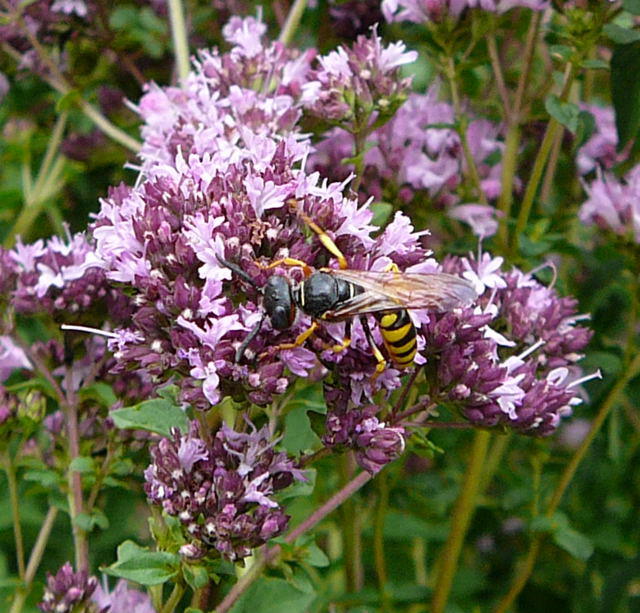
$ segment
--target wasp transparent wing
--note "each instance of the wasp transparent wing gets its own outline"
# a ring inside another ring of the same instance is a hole
[[[365,271],[364,270],[331,270],[332,275],[360,286],[366,290],[343,304],[340,308],[331,312],[331,317],[344,317],[355,314],[400,309],[427,309],[439,311],[446,311],[472,302],[477,296],[472,284],[463,278],[444,273],[414,273]]]

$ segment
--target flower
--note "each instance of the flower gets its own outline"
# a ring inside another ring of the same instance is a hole
[[[46,613],[72,613],[88,603],[98,584],[97,578],[88,575],[86,571],[74,572],[70,563],[66,562],[55,575],[47,574],[47,585],[44,592],[42,601],[37,606]]]
[[[178,518],[184,527],[184,534],[189,541],[183,548],[183,554],[190,558],[213,554],[220,555],[232,561],[246,557],[252,549],[283,532],[288,523],[288,517],[273,498],[274,494],[296,480],[305,481],[304,475],[285,454],[274,450],[274,443],[270,442],[267,426],[257,431],[250,423],[251,433],[236,432],[224,424],[211,441],[202,440],[197,433],[197,424],[193,422],[189,432],[184,435],[175,430],[172,439],[163,439],[151,448],[152,463],[145,471],[145,490],[149,499],[170,515]]]
[[[348,49],[342,46],[326,55],[318,58],[320,67],[311,73],[308,81],[304,86],[303,100],[305,108],[312,114],[336,124],[341,124],[349,131],[355,134],[366,129],[369,117],[375,113],[379,122],[382,117],[390,117],[404,100],[411,82],[411,78],[400,78],[398,68],[417,59],[417,51],[407,51],[404,43],[400,41],[384,47],[374,25],[370,37],[359,36],[354,44]]]
[[[378,200],[392,201],[399,196],[408,201],[415,195],[426,194],[437,204],[451,205],[460,202],[456,191],[461,185],[460,178],[465,171],[466,164],[460,139],[454,128],[455,114],[451,105],[438,99],[439,87],[436,83],[424,94],[411,93],[389,122],[372,133],[365,147],[365,166],[361,188],[363,193]],[[484,119],[474,119],[467,128],[467,137],[470,150],[481,178],[481,186],[488,199],[496,199],[500,193],[501,163],[490,163],[503,149],[503,144],[499,139],[500,126]],[[335,128],[318,144],[309,161],[315,169],[328,175],[335,180],[345,180],[349,167],[342,162],[353,155],[353,138],[343,130]]]
[[[623,179],[618,179],[614,175],[597,170],[596,177],[591,183],[584,186],[589,198],[582,204],[579,213],[580,220],[584,223],[597,225],[603,229],[609,230],[616,234],[630,236],[636,243],[640,242],[640,166],[635,166],[627,173]]]
[[[295,285],[303,278],[299,267],[265,268],[278,258],[296,258],[315,268],[335,266],[328,251],[316,237],[309,241],[306,216],[322,227],[345,255],[351,268],[380,270],[393,262],[403,270],[425,265],[430,252],[421,245],[424,232],[416,232],[403,213],[373,239],[372,210],[345,194],[349,180],[331,183],[305,166],[312,149],[309,137],[300,133],[298,124],[307,101],[307,84],[316,83],[317,73],[311,70],[312,53],[301,54],[255,37],[249,50],[245,32],[261,32],[257,24],[236,22],[226,33],[236,44],[228,53],[202,52],[182,89],[150,86],[136,108],[145,121],[138,186],[112,188],[91,231],[106,278],[127,288],[136,308],[127,326],[116,330],[110,344],[118,363],[118,372],[143,369],[159,382],[174,378],[180,385],[180,400],[205,410],[227,395],[244,396],[262,406],[287,389],[294,377],[336,371],[351,386],[354,399],[400,386],[400,373],[391,367],[373,382],[376,363],[359,321],[353,325],[351,345],[339,354],[326,349],[344,336],[344,324],[323,326],[303,346],[284,351],[278,346],[292,343],[311,323],[302,312],[288,329],[276,329],[264,314],[261,289],[272,275],[279,274]],[[344,70],[353,77],[353,61],[369,67],[373,76],[362,81],[379,93],[390,92],[397,86],[397,66],[410,59],[401,44],[383,48],[376,34],[323,59],[325,70],[336,78]],[[262,321],[238,362],[234,356],[250,333]],[[254,283],[232,272],[219,258],[238,266]]]
[[[101,612],[110,613],[156,613],[148,595],[137,590],[129,588],[126,580],[120,579],[117,583],[114,589],[110,592],[105,579],[104,585],[98,584],[91,598],[92,602],[95,603]]]
[[[410,21],[416,23],[422,23],[430,21],[439,22],[448,16],[458,18],[465,9],[477,8],[492,12],[502,13],[517,7],[523,7],[535,10],[544,10],[549,4],[548,0],[382,0],[382,12],[387,22],[400,21]]]
[[[16,368],[32,369],[32,366],[23,350],[14,343],[11,336],[0,336],[0,382],[5,381]]]
[[[623,160],[627,155],[623,152],[617,152],[618,140],[614,112],[611,107],[602,107],[595,105],[581,104],[581,109],[591,114],[594,120],[594,130],[590,137],[578,150],[576,160],[579,173],[585,175],[597,168],[608,170],[617,163]]]
[[[480,295],[477,306],[460,311],[434,315],[421,327],[426,343],[425,353],[431,374],[430,393],[433,401],[453,407],[472,424],[487,427],[503,426],[525,434],[546,436],[554,432],[563,417],[570,415],[574,406],[582,402],[578,388],[581,383],[600,374],[580,378],[577,364],[591,335],[589,329],[576,325],[584,317],[575,313],[576,301],[568,297],[560,297],[555,290],[544,286],[528,274],[514,268],[511,272],[502,271],[502,260],[484,252],[479,258],[448,257],[443,266],[445,271],[461,274],[473,281]]]

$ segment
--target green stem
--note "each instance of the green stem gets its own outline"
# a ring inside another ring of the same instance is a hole
[[[351,498],[345,501],[341,509],[341,527],[343,539],[347,589],[354,592],[359,591],[362,587],[363,582],[362,549],[359,512],[358,513],[355,499]],[[342,481],[346,483],[353,478],[354,466],[354,459],[352,453],[345,453],[340,458],[340,469]]]
[[[604,400],[593,421],[587,435],[578,448],[565,468],[549,502],[545,512],[546,517],[552,517],[561,502],[562,498],[595,437],[619,399],[628,382],[640,373],[640,352],[634,357]],[[532,540],[526,556],[507,593],[495,609],[495,613],[506,613],[527,583],[533,571],[541,545],[543,534],[538,534]]]
[[[160,613],[173,613],[173,612],[184,594],[185,590],[184,586],[178,583],[176,583],[168,599],[162,608]]]
[[[547,160],[558,132],[562,133],[563,127],[555,118],[550,118],[542,141],[534,162],[533,168],[524,195],[513,238],[513,247],[512,252],[516,252],[518,247],[520,234],[523,232],[529,218],[538,187],[544,171]],[[566,68],[562,91],[560,95],[560,100],[565,103],[569,94],[570,88],[576,73],[575,67],[573,63],[569,63]]]
[[[290,10],[285,23],[279,36],[278,40],[286,46],[290,44],[298,27],[307,4],[307,0],[296,0]]]
[[[513,199],[513,184],[517,169],[517,161],[520,142],[520,128],[522,109],[530,74],[542,14],[542,11],[534,12],[527,34],[524,53],[524,63],[520,75],[513,105],[510,113],[506,116],[508,126],[502,163],[501,192],[498,202],[498,208],[503,214],[499,220],[498,239],[503,251],[507,250],[509,244],[508,227]]]
[[[24,543],[20,518],[20,503],[16,475],[16,468],[9,451],[7,451],[3,462],[7,478],[14,531],[14,535],[16,551],[16,557],[19,577],[21,581],[25,581]]]
[[[184,8],[181,0],[168,0],[169,16],[171,27],[176,63],[179,78],[182,82],[188,77],[190,67],[188,40],[184,15]]]
[[[448,537],[440,556],[440,566],[434,590],[430,613],[443,613],[447,603],[465,536],[475,509],[477,496],[481,483],[484,463],[491,435],[488,431],[478,430],[475,434],[467,470],[459,497],[456,502]]]
[[[498,434],[494,437],[494,441],[488,453],[483,472],[480,492],[485,492],[492,480],[497,470],[501,463],[508,446],[512,439],[512,433],[508,433],[504,434]]]
[[[44,521],[40,528],[37,539],[31,552],[24,577],[23,586],[17,590],[9,613],[21,613],[31,588],[36,573],[41,561],[58,512],[58,508],[51,506],[48,511]]]
[[[501,63],[496,41],[495,34],[492,33],[488,35],[487,44],[491,64],[494,74],[497,88],[504,110],[505,117],[511,117],[511,112],[510,103]]]
[[[67,122],[68,112],[64,111],[60,115],[57,120],[48,143],[42,163],[38,172],[38,175],[33,188],[33,199],[37,199],[43,184],[46,180],[54,160],[56,154],[62,141]]]
[[[563,137],[563,131],[559,131],[556,136],[552,146],[548,164],[546,170],[540,192],[540,202],[544,203],[548,201],[551,191],[559,159]]]
[[[445,69],[445,74],[449,84],[456,120],[458,127],[458,131],[469,176],[479,202],[483,204],[487,204],[487,200],[481,186],[481,180],[471,151],[468,143],[466,127],[466,118],[462,113],[462,108],[457,81],[457,76],[454,58],[449,53]]]
[[[387,472],[382,472],[376,481],[378,496],[378,501],[376,506],[374,522],[374,533],[373,538],[375,567],[378,584],[379,595],[383,611],[390,610],[390,605],[387,584],[388,579],[385,561],[384,532],[384,521],[388,509],[389,497],[389,490]]]

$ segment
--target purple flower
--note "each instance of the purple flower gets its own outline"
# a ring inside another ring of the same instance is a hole
[[[449,205],[458,203],[460,199],[457,193],[466,165],[460,140],[453,127],[455,120],[454,108],[449,104],[438,100],[439,87],[435,84],[424,94],[411,94],[389,122],[372,133],[367,142],[364,173],[361,190],[368,196],[384,200],[390,194],[402,193],[402,199],[409,200],[415,195],[424,198],[424,193],[437,204]],[[492,165],[487,162],[504,148],[499,138],[499,126],[481,118],[470,122],[467,132],[469,145],[481,178],[481,185],[488,199],[493,200],[499,196],[501,167],[500,163]],[[342,130],[334,129],[319,143],[311,161],[315,168],[337,180],[346,178],[345,166],[342,160],[353,155],[353,140]]]
[[[70,563],[66,562],[55,575],[47,574],[47,586],[44,592],[42,601],[37,606],[46,613],[72,613],[88,603],[98,584],[97,578],[88,576],[87,571],[79,571],[74,573]]]
[[[326,432],[323,438],[323,444],[328,447],[340,449],[351,448],[356,452],[356,460],[361,467],[372,474],[376,474],[387,464],[401,455],[405,447],[405,430],[401,427],[391,427],[380,421],[375,415],[379,408],[374,405],[366,406],[360,409],[348,408],[348,399],[337,390],[325,388],[325,393],[328,401],[333,408],[327,415],[326,426]]]
[[[340,124],[348,131],[354,134],[366,130],[369,118],[375,113],[379,122],[383,116],[389,118],[406,97],[412,79],[400,78],[398,68],[417,59],[417,51],[407,51],[404,43],[399,41],[384,48],[374,26],[370,37],[359,36],[351,48],[341,47],[318,59],[320,67],[311,74],[309,82],[304,85],[303,102],[309,112],[333,123]]]
[[[302,280],[301,269],[286,267],[266,271],[264,267],[279,257],[297,258],[316,268],[332,264],[330,255],[317,239],[310,242],[302,212],[324,228],[348,258],[351,268],[381,270],[392,262],[404,269],[424,264],[428,253],[406,216],[399,213],[386,230],[373,239],[372,211],[345,194],[349,181],[331,183],[304,167],[313,147],[297,126],[308,93],[306,88],[318,75],[309,68],[313,53],[298,54],[277,44],[266,44],[255,33],[262,30],[254,23],[234,22],[226,34],[236,43],[229,53],[202,52],[183,89],[150,86],[137,108],[145,120],[140,182],[135,188],[115,187],[105,199],[92,231],[97,252],[108,280],[126,285],[136,307],[126,330],[117,329],[111,342],[121,372],[141,368],[160,381],[177,380],[182,400],[205,410],[226,395],[244,393],[254,403],[265,404],[286,390],[294,377],[337,370],[352,385],[354,399],[400,385],[399,371],[389,368],[374,382],[375,360],[360,324],[355,322],[351,346],[339,354],[326,349],[344,336],[344,324],[323,326],[304,346],[283,352],[278,345],[291,342],[310,325],[310,318],[300,313],[291,328],[276,331],[266,319],[238,364],[235,353],[263,315],[260,288],[272,274],[285,274],[292,284]],[[376,71],[374,82],[388,93],[397,85],[396,67],[410,58],[400,44],[384,48],[376,35],[322,60],[326,69],[334,78],[361,65]],[[258,286],[251,285],[220,263],[219,256],[238,265]],[[249,44],[246,32],[256,35]]]
[[[495,234],[498,228],[498,222],[496,217],[501,216],[502,212],[495,208],[487,205],[477,204],[463,204],[452,207],[448,213],[451,218],[467,223],[471,228],[474,234],[481,239]]]
[[[296,480],[306,480],[303,474],[284,453],[275,452],[266,427],[258,431],[249,424],[252,431],[248,433],[237,432],[224,425],[209,443],[198,437],[194,421],[188,435],[174,434],[173,440],[163,439],[150,450],[154,462],[145,470],[145,491],[152,502],[161,506],[166,513],[179,519],[183,525],[185,537],[190,540],[181,551],[188,558],[197,558],[214,553],[232,560],[240,559],[250,554],[251,550],[282,532],[288,524],[288,517],[272,497],[277,491],[286,487]]]
[[[32,369],[32,366],[23,350],[15,344],[11,337],[7,336],[0,336],[0,382],[5,381],[14,370],[19,368]]]
[[[604,229],[609,230],[616,234],[629,236],[636,243],[640,242],[640,166],[634,166],[622,180],[609,173],[601,173],[598,169],[596,178],[589,184],[584,184],[589,198],[582,205],[579,212],[580,221],[589,224],[595,224]]]
[[[410,21],[416,23],[422,23],[430,21],[439,22],[448,16],[456,18],[467,8],[477,8],[492,12],[502,13],[517,7],[523,7],[535,10],[545,10],[549,4],[548,0],[382,0],[382,11],[387,21]]]
[[[617,152],[618,141],[613,108],[594,105],[582,104],[581,109],[588,112],[593,116],[595,123],[594,131],[590,138],[580,147],[577,154],[576,163],[580,174],[585,175],[597,168],[608,170],[626,157],[626,152]]]
[[[87,16],[88,11],[86,3],[82,0],[55,0],[51,7],[51,11],[62,13],[66,15],[71,15],[75,13],[77,16],[83,18]]]
[[[129,588],[126,580],[120,579],[112,591],[108,591],[108,586],[105,581],[104,586],[98,584],[90,600],[96,604],[100,612],[111,613],[156,613],[148,595],[137,590]]]
[[[561,419],[572,413],[572,407],[582,402],[578,387],[582,382],[600,374],[580,378],[577,364],[591,335],[589,330],[575,324],[585,317],[575,313],[575,299],[560,297],[553,289],[543,286],[530,275],[515,269],[508,273],[501,270],[502,260],[483,253],[479,261],[474,258],[448,258],[443,265],[446,271],[461,274],[472,281],[481,295],[475,308],[432,316],[422,329],[426,342],[426,357],[431,366],[430,392],[433,400],[454,407],[472,423],[486,427],[504,426],[525,434],[548,435],[556,429]]]

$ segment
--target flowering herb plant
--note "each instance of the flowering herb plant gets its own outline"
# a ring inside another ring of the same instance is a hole
[[[632,495],[614,485],[625,478],[637,446],[638,294],[640,88],[630,75],[640,69],[637,1],[454,0],[238,3],[106,3],[99,0],[0,0],[3,219],[9,222],[0,251],[0,453],[8,511],[2,594],[11,613],[157,613],[218,611],[431,610],[538,611],[547,601],[568,609],[595,610],[602,597],[614,611],[634,595],[630,561],[638,552]],[[588,512],[580,501],[586,492],[607,502]]]

